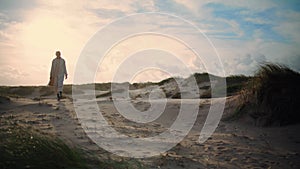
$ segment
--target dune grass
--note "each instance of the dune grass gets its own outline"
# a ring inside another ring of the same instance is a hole
[[[112,95],[111,91],[101,94],[97,95],[96,98],[107,97],[113,96]]]
[[[242,75],[233,75],[226,77],[227,94],[227,96],[235,95],[236,94],[242,90],[245,86],[245,85],[253,78],[248,76]]]
[[[35,87],[33,86],[20,86],[10,87],[4,86],[0,86],[0,94],[3,96],[20,97],[26,96],[32,94],[34,91]]]
[[[222,86],[218,87],[215,88],[215,96],[213,97],[222,97],[225,95],[224,92],[224,87],[226,87],[226,96],[231,96],[239,94],[240,92],[247,84],[252,78],[253,77],[241,75],[230,75],[232,76],[225,77],[226,82],[226,86]],[[204,90],[206,90],[201,94],[201,98],[211,98],[211,86],[209,85],[210,86],[205,86],[198,88]],[[223,77],[211,76],[215,79],[219,80]],[[208,80],[206,79],[205,79],[202,77],[203,80]],[[198,82],[201,83],[201,81]],[[202,75],[203,76],[206,74]]]
[[[109,82],[107,83],[96,83],[95,86],[95,90],[105,91],[109,91],[111,88],[111,83]]]
[[[299,123],[300,121],[299,107],[300,103],[300,74],[296,72],[285,66],[277,64],[268,63],[260,66],[253,79],[250,81],[248,83],[241,93],[241,110],[238,112],[247,110],[246,114],[247,113],[256,120],[257,125],[264,126],[276,125],[278,126]],[[249,107],[252,107],[250,112]]]
[[[11,125],[8,127],[0,128],[0,168],[5,169],[12,169],[10,168],[19,169],[23,168],[42,169],[50,169],[54,168],[61,169],[59,168],[70,169],[80,169],[87,168],[87,166],[83,156],[79,149],[71,148],[65,144],[59,139],[55,137],[46,135],[30,129],[15,125]]]
[[[51,87],[45,86],[41,86],[39,90],[40,96],[45,96],[54,95],[54,91]]]
[[[156,83],[150,82],[145,82],[143,83],[139,82],[141,83],[136,83],[130,84],[130,85],[129,89],[132,90],[140,89],[145,88],[149,86],[156,85],[156,84],[160,84],[161,82]]]
[[[7,119],[4,125],[2,120],[0,131],[0,169],[23,169],[27,168],[34,169],[81,169],[96,168],[103,169],[101,168],[118,169],[129,169],[127,168],[138,169],[144,168],[146,167],[136,160],[132,159],[119,161],[113,160],[102,160],[97,158],[95,154],[87,153],[80,149],[69,146],[55,136],[42,133],[29,127],[19,125]]]

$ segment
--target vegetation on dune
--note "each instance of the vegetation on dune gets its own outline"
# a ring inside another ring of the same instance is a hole
[[[146,168],[141,163],[133,159],[124,159],[120,161],[109,159],[104,160],[100,159],[94,154],[88,153],[78,148],[71,147],[55,136],[40,132],[31,127],[27,127],[19,124],[6,118],[1,120],[0,137],[0,169],[22,169],[26,168],[35,169],[77,169],[100,168],[123,169],[131,168],[134,169]]]
[[[240,92],[247,84],[252,77],[241,75],[234,75],[226,77],[227,94],[227,96],[235,95],[236,94]]]
[[[211,98],[211,87],[209,82],[212,81],[216,83],[221,80],[226,80],[226,96],[240,95],[239,101],[240,105],[234,115],[236,118],[244,113],[248,114],[255,119],[257,125],[261,125],[265,126],[272,125],[286,125],[300,122],[300,115],[297,106],[300,105],[300,74],[284,66],[276,64],[267,63],[261,66],[254,76],[252,77],[241,75],[237,75],[225,77],[220,77],[206,73],[196,73],[185,79],[181,79],[182,83],[188,82],[192,77],[195,78],[201,92],[200,97],[203,98]],[[128,82],[129,89],[133,90],[137,89],[146,88],[150,86],[157,85],[163,90],[167,98],[181,98],[181,92],[176,84],[176,78],[171,77],[156,83],[149,82],[129,84]],[[33,94],[35,88],[30,86],[26,87],[9,87],[1,86],[0,91],[2,96],[19,97]],[[95,86],[95,90],[107,91],[107,92],[96,96],[97,98],[102,97],[111,97],[111,87],[112,83],[101,83],[99,84],[92,84],[80,85],[81,89],[87,87]],[[51,88],[44,86],[39,87],[39,92],[41,96],[45,96],[53,94],[53,92]],[[64,93],[68,94],[72,94],[72,85],[65,85],[64,89]],[[128,83],[116,84],[116,87],[121,86],[120,90],[116,89],[114,92],[121,93],[124,89],[121,87]],[[224,91],[222,87],[213,89],[217,92],[216,93]],[[2,99],[3,102],[7,100]],[[213,97],[219,97],[218,95]]]
[[[95,90],[105,91],[109,91],[111,88],[111,83],[96,83],[95,86]]]
[[[245,85],[245,84],[252,78],[247,76],[241,75],[230,76],[225,78],[226,77],[221,77],[206,73],[194,73],[194,74],[187,78],[182,80],[186,81],[190,81],[190,78],[194,78],[199,88],[202,92],[200,95],[200,98],[211,98],[211,87],[210,82],[216,83],[225,82],[222,80],[226,80],[226,86],[222,86],[214,88],[215,93],[214,97],[224,97],[225,93],[223,92],[226,91],[227,96],[231,96],[237,94]],[[176,88],[171,90],[167,90],[166,88],[162,88],[167,98],[173,98],[180,99],[181,97],[181,93],[178,87],[178,85]],[[169,78],[157,83],[157,85],[161,86],[165,84],[172,83],[176,83],[175,79],[173,78]]]
[[[46,96],[53,95],[54,94],[54,90],[51,88],[47,86],[41,86],[39,90],[40,96]]]
[[[110,90],[109,92],[108,92],[101,94],[97,95],[96,98],[106,97],[110,97],[112,94]]]
[[[19,126],[9,126],[11,127],[1,128],[0,131],[0,168],[4,169],[17,168],[48,169],[56,168],[75,169],[87,168],[87,166],[81,152],[77,149],[69,147],[60,140],[56,138],[48,136],[44,134],[39,133],[30,129]]]
[[[34,86],[19,86],[13,87],[1,86],[0,89],[0,94],[3,96],[20,97],[26,96],[32,94],[34,92],[35,88]]]
[[[175,78],[171,77],[166,79],[165,79],[157,83],[157,85],[161,86],[167,83],[174,82],[176,82]]]
[[[37,92],[35,97],[41,97],[54,95],[54,91],[53,87],[47,86],[12,86],[14,87],[6,86],[0,86],[0,95],[4,96],[17,97],[25,97],[30,96],[36,92]],[[73,85],[67,84],[68,85],[64,85],[63,92],[64,94],[71,95],[72,93],[72,89]],[[82,91],[78,91],[76,92],[83,93]]]
[[[195,79],[197,83],[197,84],[205,82],[209,82],[210,81],[210,77],[212,77],[207,73],[194,73],[191,77],[190,75],[190,78],[193,76]]]
[[[37,96],[35,96],[38,100],[41,97],[55,95],[54,92],[53,87],[45,86],[24,86],[14,87],[0,86],[0,93],[2,96],[19,97],[24,97],[29,96],[36,92]],[[201,83],[208,82],[211,80],[218,81],[221,77],[216,76],[205,73],[195,73],[186,79],[182,79],[187,81],[191,78],[194,77],[201,90],[206,90],[201,97],[204,98],[210,98],[211,96],[210,85],[203,86]],[[112,83],[96,83],[94,84],[90,84],[74,85],[68,84],[64,85],[63,93],[67,95],[71,95],[73,91],[73,87],[78,87],[81,89],[76,91],[80,94],[85,93],[80,90],[89,89],[95,88],[95,90],[102,91],[110,91]],[[248,77],[242,76],[232,76],[226,77],[227,85],[227,94],[230,95],[236,94],[240,90],[242,85],[241,81],[244,81],[248,79]],[[155,85],[159,86],[163,86],[170,83],[176,83],[176,77],[171,77],[158,82],[152,82],[138,83],[128,84],[130,90],[142,89],[151,86]],[[180,92],[178,88],[169,90],[176,90],[174,91],[164,90],[168,98],[180,98]],[[109,93],[105,93],[97,96],[97,98],[102,97],[106,97],[112,95]],[[121,87],[123,83],[115,83],[117,89],[119,84]],[[222,89],[217,89],[215,90],[219,91]],[[119,92],[118,90],[113,92]]]
[[[132,90],[145,88],[149,86],[155,85],[157,83],[150,82],[147,82],[143,83],[134,83],[129,86],[129,89]]]
[[[21,86],[17,87],[14,87],[10,88],[10,92],[14,94],[22,96],[26,96],[32,94],[34,90],[34,86]]]
[[[252,77],[241,75],[234,75],[226,77],[225,76],[226,84],[227,85],[223,87],[221,84],[220,87],[217,87],[213,90],[215,90],[215,96],[213,97],[223,97],[224,95],[224,87],[226,87],[226,96],[230,96],[238,94]],[[212,75],[207,74],[209,73],[204,73],[200,74],[196,73],[194,75],[198,85],[199,85],[204,82],[216,81],[217,83],[221,82],[222,78],[224,78],[224,77],[220,77]],[[207,86],[198,87],[200,88],[198,89],[205,90],[201,95],[201,98],[211,98],[211,86],[209,85]]]
[[[47,96],[54,95],[54,91],[53,87],[45,86],[41,86],[40,88],[40,92],[39,90],[41,96]],[[72,87],[73,89],[73,85],[69,84],[65,85],[64,84],[63,90],[63,94],[70,95],[71,95],[73,91]],[[84,93],[83,92],[79,90],[76,90],[76,92],[78,92],[80,94]]]
[[[262,126],[279,125],[279,126],[284,125],[299,123],[300,121],[299,107],[300,103],[300,74],[288,68],[288,67],[276,64],[267,63],[267,64],[262,65],[255,75],[252,80],[248,82],[247,86],[240,92],[242,99],[241,98],[240,110],[236,112],[240,114],[246,113],[255,119],[256,125]]]

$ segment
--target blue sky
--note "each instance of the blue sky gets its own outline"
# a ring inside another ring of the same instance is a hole
[[[287,65],[296,71],[300,71],[300,1],[292,0],[282,1],[276,0],[254,1],[242,1],[230,0],[226,1],[216,0],[129,0],[106,0],[84,1],[76,0],[72,1],[66,0],[59,1],[47,0],[0,0],[0,71],[4,73],[0,74],[0,85],[38,85],[47,83],[49,73],[50,63],[56,50],[61,50],[67,62],[70,78],[66,83],[72,83],[73,74],[78,56],[91,37],[102,28],[117,19],[134,13],[155,12],[160,12],[175,15],[189,21],[195,25],[210,39],[220,56],[226,75],[237,74],[252,75],[260,63],[267,62],[273,62]],[[192,71],[206,71],[197,67],[197,64],[202,65],[196,58],[190,60],[188,56],[184,59]],[[156,71],[156,73],[149,73],[139,80],[157,80],[166,77]],[[97,78],[96,82],[107,81],[112,74],[106,69],[100,68],[106,76]],[[172,29],[184,26],[174,23],[168,23],[168,20],[162,19],[163,25]],[[135,29],[134,24],[125,22],[120,31],[127,29]],[[164,66],[177,67],[181,66],[166,63]],[[119,64],[112,61],[107,65]],[[153,30],[157,29],[153,23]],[[175,53],[180,51],[174,48]],[[180,75],[180,71],[174,74]]]

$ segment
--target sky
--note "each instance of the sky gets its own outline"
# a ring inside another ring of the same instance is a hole
[[[94,82],[106,82],[111,81],[117,77],[119,81],[137,82],[142,81],[158,81],[169,76],[187,76],[193,72],[207,72],[219,74],[213,70],[221,69],[223,75],[234,75],[238,74],[253,75],[261,63],[270,62],[282,64],[288,66],[294,70],[300,71],[300,1],[294,0],[253,0],[249,1],[229,0],[94,0],[82,1],[78,0],[0,0],[0,85],[47,85],[51,64],[57,50],[62,51],[62,56],[66,61],[69,77],[64,83],[74,83],[74,76],[81,78],[81,83],[90,82],[84,80],[85,72],[80,73],[78,62],[88,67],[94,67],[93,71]],[[103,54],[96,50],[86,55],[86,49],[94,37],[98,37],[98,48],[102,50],[110,49]],[[129,17],[147,13],[159,13],[161,18],[142,15],[136,20]],[[117,38],[119,34],[124,34],[128,32],[136,33],[131,36]],[[196,28],[203,34],[202,39],[191,30]],[[175,36],[176,32],[180,32],[181,38]],[[200,52],[200,56],[194,53],[194,49]],[[146,30],[155,34],[146,33],[140,30]],[[215,57],[211,52],[215,48]],[[108,41],[112,43],[109,49]],[[86,58],[82,63],[81,57]]]

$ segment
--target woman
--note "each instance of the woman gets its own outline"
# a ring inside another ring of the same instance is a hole
[[[63,87],[64,75],[66,80],[68,76],[66,68],[65,61],[62,57],[61,59],[61,55],[60,51],[56,51],[56,57],[57,58],[53,59],[51,69],[50,76],[50,80],[52,79],[54,83],[53,84],[55,92],[56,94],[57,92],[57,98],[58,102],[62,97],[62,93]]]

